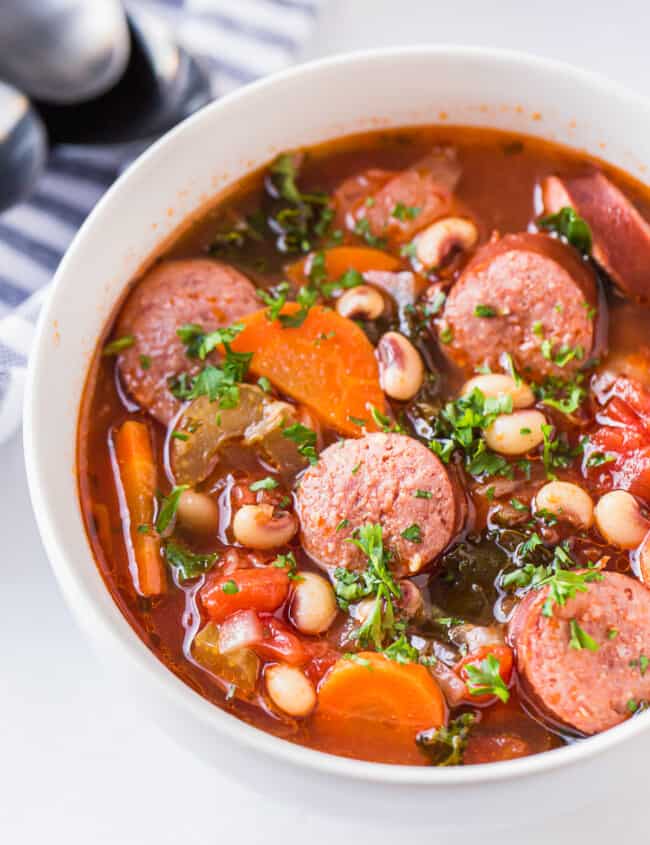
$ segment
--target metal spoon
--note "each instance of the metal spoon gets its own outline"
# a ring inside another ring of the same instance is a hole
[[[175,44],[167,27],[158,19],[140,12],[130,10],[128,16],[130,39],[130,59],[124,74],[113,88],[97,98],[76,105],[52,104],[41,101],[35,103],[47,127],[52,143],[121,143],[149,137],[162,133],[211,100],[212,93],[208,76],[189,54]]]
[[[111,88],[124,73],[129,59],[129,35],[124,9],[118,0],[2,0],[0,18],[0,76],[33,98],[55,103],[75,103],[99,96]]]
[[[11,87],[0,82],[0,211],[4,210],[28,194],[44,166],[47,155],[47,138],[45,129],[40,119],[25,96]]]

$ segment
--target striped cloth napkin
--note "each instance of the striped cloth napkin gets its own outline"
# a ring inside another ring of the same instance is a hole
[[[48,283],[73,236],[99,198],[124,168],[147,145],[140,144],[117,147],[98,147],[60,146],[53,152],[46,170],[28,201],[0,215],[0,443],[16,430],[20,421],[27,360],[37,317],[47,293]],[[294,60],[312,33],[321,0],[131,0],[135,9],[156,15],[169,24],[175,38],[197,58],[210,73],[214,96],[219,96],[241,85],[286,66]]]

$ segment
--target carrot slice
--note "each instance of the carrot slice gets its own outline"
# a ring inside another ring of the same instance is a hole
[[[331,248],[325,252],[325,266],[329,280],[338,280],[347,270],[354,269],[361,273],[368,271],[384,271],[393,272],[399,269],[400,263],[397,258],[381,250],[366,247],[343,246]],[[304,284],[307,279],[306,267],[310,257],[308,256],[286,267],[286,276],[295,284]]]
[[[400,664],[374,652],[361,652],[353,659],[340,659],[325,677],[319,688],[317,709],[313,718],[313,731],[319,744],[323,744],[332,753],[385,762],[408,764],[426,764],[426,759],[416,746],[415,738],[420,731],[443,725],[446,719],[446,705],[440,689],[426,668],[416,664]]]
[[[153,528],[154,502],[156,483],[156,468],[148,428],[143,422],[128,420],[116,432],[114,442],[119,479],[129,517],[124,523],[125,538],[132,572],[137,592],[147,597],[163,594],[166,589],[166,573],[161,554],[160,541]],[[148,527],[148,531],[139,530],[140,525]]]
[[[265,309],[242,318],[245,328],[231,345],[235,352],[254,352],[249,370],[256,376],[268,378],[279,390],[310,408],[324,423],[347,435],[360,437],[362,424],[370,431],[378,430],[369,410],[372,405],[384,414],[386,409],[384,395],[379,383],[379,371],[373,348],[364,333],[354,322],[323,306],[313,306],[301,326],[294,328],[285,328],[276,320],[270,323]],[[281,314],[294,314],[300,309],[296,303],[286,303]]]

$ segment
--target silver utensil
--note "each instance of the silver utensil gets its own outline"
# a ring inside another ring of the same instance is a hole
[[[0,82],[0,211],[6,209],[29,193],[44,165],[47,155],[47,141],[45,127],[25,96],[12,87]]]
[[[129,59],[129,32],[122,3],[117,0],[2,0],[0,15],[0,77],[7,81],[33,98],[55,103],[73,103],[97,97],[111,88],[124,73]]]

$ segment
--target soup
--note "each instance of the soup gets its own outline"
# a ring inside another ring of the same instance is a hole
[[[134,630],[161,661],[199,694],[242,720],[290,741],[339,755],[394,764],[469,765],[531,755],[596,734],[640,713],[650,698],[650,521],[646,509],[650,496],[650,311],[650,202],[644,189],[621,173],[549,142],[465,127],[436,127],[372,133],[281,155],[264,170],[252,174],[187,225],[131,286],[99,345],[89,373],[78,430],[79,495],[90,542],[107,587]]]

